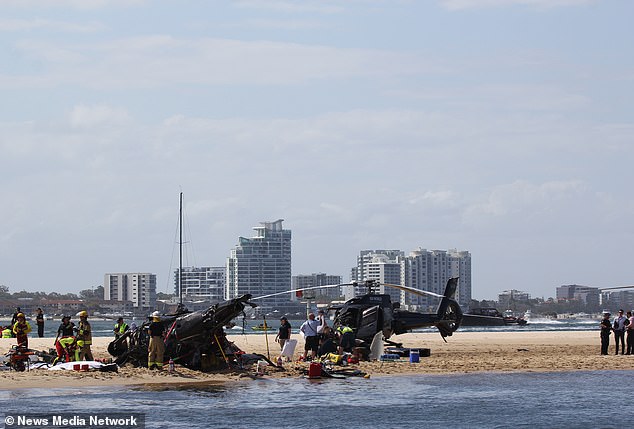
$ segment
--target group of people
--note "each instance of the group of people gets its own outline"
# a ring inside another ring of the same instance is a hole
[[[28,334],[33,330],[30,324],[26,319],[25,314],[21,311],[20,307],[16,307],[10,325],[4,327],[0,326],[0,331],[3,338],[17,338],[18,346],[21,347],[28,348]],[[42,309],[38,307],[36,315],[36,321],[38,333],[38,337],[42,338],[44,335],[44,315]]]
[[[92,340],[92,328],[88,319],[88,312],[84,310],[78,313],[80,319],[77,326],[71,320],[71,315],[64,315],[58,328],[54,343],[56,348],[57,356],[54,363],[62,360],[66,362],[75,361],[92,361],[94,358],[91,350]]]
[[[624,315],[624,310],[620,309],[617,316],[611,321],[610,319],[611,315],[609,312],[604,312],[603,317],[600,323],[601,335],[601,355],[608,355],[609,343],[611,333],[614,332],[615,340],[615,355],[619,355],[619,348],[622,355],[634,355],[634,317],[631,310]]]
[[[324,311],[321,309],[316,317],[314,313],[309,313],[306,321],[300,326],[299,330],[305,339],[303,358],[305,360],[314,359],[331,353],[342,354],[345,352],[351,353],[355,343],[355,338],[354,331],[350,328],[346,326],[342,326],[336,329],[328,326],[327,319]],[[291,326],[286,317],[280,318],[280,326],[275,339],[279,344],[282,351],[284,346],[291,336]]]
[[[92,339],[92,331],[90,323],[88,321],[88,312],[84,310],[77,314],[80,319],[77,327],[71,320],[71,316],[67,315],[63,316],[54,343],[57,352],[57,356],[53,363],[57,363],[60,360],[68,361],[75,360],[93,360],[91,349]],[[12,319],[10,326],[2,328],[2,338],[16,338],[17,346],[25,349],[29,349],[28,334],[32,332],[31,324],[27,321],[24,313],[17,307]],[[42,338],[44,335],[44,316],[41,308],[37,308],[36,321],[38,332],[38,337]]]

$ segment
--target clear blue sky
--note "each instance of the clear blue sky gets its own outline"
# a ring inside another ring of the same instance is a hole
[[[179,192],[185,192],[190,265],[222,265],[239,236],[251,236],[253,225],[282,218],[293,233],[293,274],[324,272],[347,277],[361,249],[460,249],[473,253],[473,298],[493,298],[510,287],[548,298],[558,285],[574,283],[600,287],[632,284],[634,117],[634,34],[631,30],[634,2],[627,0],[413,0],[285,1],[6,0],[0,4],[0,280],[12,290],[75,291],[102,284],[104,272],[155,272],[161,291],[170,290]]]

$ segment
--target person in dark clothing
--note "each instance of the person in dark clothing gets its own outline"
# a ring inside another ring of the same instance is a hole
[[[76,339],[74,335],[74,330],[75,326],[73,322],[70,321],[71,317],[67,315],[63,315],[61,323],[57,331],[57,335],[54,343],[58,355],[56,359],[54,360],[53,365],[60,360],[67,362],[74,360],[75,356],[74,355],[76,347]]]
[[[337,344],[335,335],[330,327],[325,326],[320,337],[320,345],[318,350],[317,355],[321,357],[329,353],[337,353]]]
[[[43,312],[41,308],[37,308],[36,321],[37,326],[38,330],[38,337],[41,338],[44,336],[44,316]]]
[[[148,368],[161,370],[163,366],[164,349],[163,332],[164,327],[161,321],[159,311],[152,312],[152,322],[148,328],[150,339],[148,350]]]
[[[341,326],[338,328],[339,336],[339,353],[347,352],[351,353],[353,348],[356,344],[354,331],[350,327],[346,326]]]
[[[609,340],[612,328],[610,320],[610,313],[606,312],[603,314],[603,318],[600,323],[601,332],[600,337],[601,335],[601,355],[608,355]]]
[[[18,314],[22,313],[20,307],[16,307],[15,311],[12,317],[11,325],[9,326],[13,327],[17,321],[18,317]],[[15,335],[12,331],[12,337],[15,337]]]
[[[290,339],[291,331],[291,326],[286,317],[282,317],[280,320],[280,326],[278,332],[276,336],[275,341],[279,343],[281,351],[283,350],[285,343]]]
[[[634,354],[634,317],[631,311],[626,312],[629,323],[628,323],[626,327],[626,355]]]

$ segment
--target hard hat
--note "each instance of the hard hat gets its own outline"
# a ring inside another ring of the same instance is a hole
[[[160,317],[160,315],[159,311],[155,311],[150,315],[153,317]]]
[[[20,312],[21,313],[19,313],[15,316],[18,318],[24,318],[25,316],[24,314]]]
[[[78,312],[77,315],[77,316],[82,317],[88,317],[88,312],[85,310]]]
[[[63,315],[62,318],[62,320],[67,319],[71,319],[71,316],[69,315]]]

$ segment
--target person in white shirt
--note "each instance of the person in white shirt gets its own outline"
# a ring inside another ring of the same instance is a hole
[[[329,327],[328,326],[325,313],[322,309],[318,311],[317,321],[319,322],[319,327],[318,325],[317,331],[320,336],[322,336],[325,327]]]
[[[615,317],[613,324],[613,330],[615,335],[615,339],[616,349],[615,354],[618,355],[619,351],[619,342],[621,346],[621,354],[625,354],[625,328],[629,321],[624,315],[624,311],[621,309],[618,313],[617,317]]]
[[[308,351],[312,352],[311,353],[311,358],[317,357],[316,356],[319,345],[319,337],[318,332],[319,322],[315,318],[314,313],[309,313],[308,318],[300,327],[299,329],[305,339],[305,343],[304,360],[306,360],[308,356]]]

